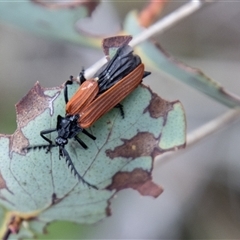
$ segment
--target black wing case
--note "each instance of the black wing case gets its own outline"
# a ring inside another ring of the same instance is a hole
[[[128,45],[124,45],[120,47],[119,47],[116,53],[111,60],[107,63],[93,76],[98,78],[99,91],[99,95],[100,94],[104,92],[110,88],[120,80],[122,79],[135,69],[141,62],[141,60],[139,56],[133,54],[133,48]]]

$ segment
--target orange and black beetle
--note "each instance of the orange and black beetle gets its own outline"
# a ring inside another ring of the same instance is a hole
[[[136,88],[142,81],[142,79],[151,73],[144,71],[144,67],[139,56],[133,54],[133,49],[126,43],[118,48],[113,58],[98,71],[92,79],[86,80],[84,77],[83,70],[80,74],[80,79],[81,85],[72,98],[68,100],[68,90],[67,85],[72,84],[73,76],[65,83],[64,94],[66,105],[66,115],[63,117],[58,114],[56,128],[44,130],[40,132],[41,137],[45,139],[50,144],[44,145],[29,146],[25,148],[25,150],[45,148],[49,152],[52,147],[59,147],[59,156],[65,157],[68,165],[78,178],[89,186],[95,188],[95,186],[85,181],[75,168],[70,156],[64,146],[68,143],[68,139],[74,138],[83,148],[87,149],[87,145],[77,136],[81,132],[94,140],[97,139],[84,128],[87,128],[94,124],[98,119],[114,107],[120,108],[122,117],[124,117],[123,106],[119,103]],[[55,144],[48,138],[45,135],[55,131],[59,134],[55,140]]]

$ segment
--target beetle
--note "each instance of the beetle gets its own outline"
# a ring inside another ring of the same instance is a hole
[[[141,83],[143,78],[150,74],[150,72],[146,72],[139,56],[133,54],[133,49],[126,43],[119,47],[112,59],[108,62],[96,73],[92,79],[86,80],[84,76],[84,71],[83,69],[79,76],[81,85],[71,99],[68,98],[68,85],[73,84],[73,78],[71,75],[69,80],[65,83],[64,90],[64,97],[66,105],[66,115],[63,117],[58,114],[56,128],[44,130],[39,133],[41,137],[49,143],[45,145],[38,145],[26,147],[22,149],[29,151],[31,149],[46,149],[46,153],[49,152],[52,147],[59,147],[59,157],[65,157],[66,162],[73,172],[75,176],[90,187],[97,189],[96,186],[88,182],[79,174],[74,165],[69,154],[65,148],[65,146],[71,138],[75,139],[85,150],[89,147],[77,136],[81,132],[95,141],[96,137],[89,133],[86,129],[93,125],[98,119],[114,107],[119,107],[122,117],[124,118],[123,106],[119,103],[128,95]],[[57,132],[58,136],[55,140],[55,144],[48,138],[45,135],[52,132]]]

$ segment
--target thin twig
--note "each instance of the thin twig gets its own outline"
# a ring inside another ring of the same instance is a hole
[[[148,39],[154,35],[159,34],[170,28],[175,24],[187,17],[199,9],[200,9],[203,4],[203,2],[199,0],[193,0],[185,4],[178,9],[174,11],[154,24],[150,27],[143,31],[138,35],[134,37],[130,44],[133,47],[144,41]],[[106,58],[104,57],[98,61],[89,68],[85,70],[85,76],[87,79],[93,76],[94,73],[107,62]]]
[[[202,7],[204,1],[198,0],[192,0],[185,4],[178,9],[173,12],[157,22],[150,27],[146,29],[138,35],[134,37],[130,44],[133,47],[137,45],[155,35],[162,33],[177,23],[190,15],[195,12]],[[195,130],[187,136],[187,149],[197,143],[204,138],[228,125],[230,123],[239,118],[240,114],[240,110],[229,110],[228,112]],[[86,78],[91,77],[102,65],[106,63],[106,58],[104,57],[97,62],[91,67],[86,70],[85,74]],[[156,161],[157,165],[161,164],[166,160],[173,156],[177,152],[169,152],[162,155]]]
[[[198,0],[192,0],[171,13],[146,29],[140,34],[131,41],[129,45],[133,46],[133,47],[144,41],[157,34],[163,33],[166,30],[170,28],[181,20],[182,20],[190,15],[199,9],[200,9],[203,4],[202,1]]]
[[[186,151],[187,150],[191,147],[198,143],[199,141],[216,132],[223,129],[223,128],[227,126],[231,123],[237,120],[239,120],[240,114],[240,110],[238,109],[231,109],[219,117],[216,118],[207,123],[193,131],[189,134],[187,136],[187,145],[185,149],[177,150],[179,151],[169,152],[165,153],[156,159],[155,166],[158,166],[164,163],[170,158],[171,158],[180,152]]]

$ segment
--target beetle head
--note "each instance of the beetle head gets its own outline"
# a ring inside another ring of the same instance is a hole
[[[55,143],[59,146],[63,146],[64,147],[68,142],[68,140],[60,136],[59,136],[55,139]]]

